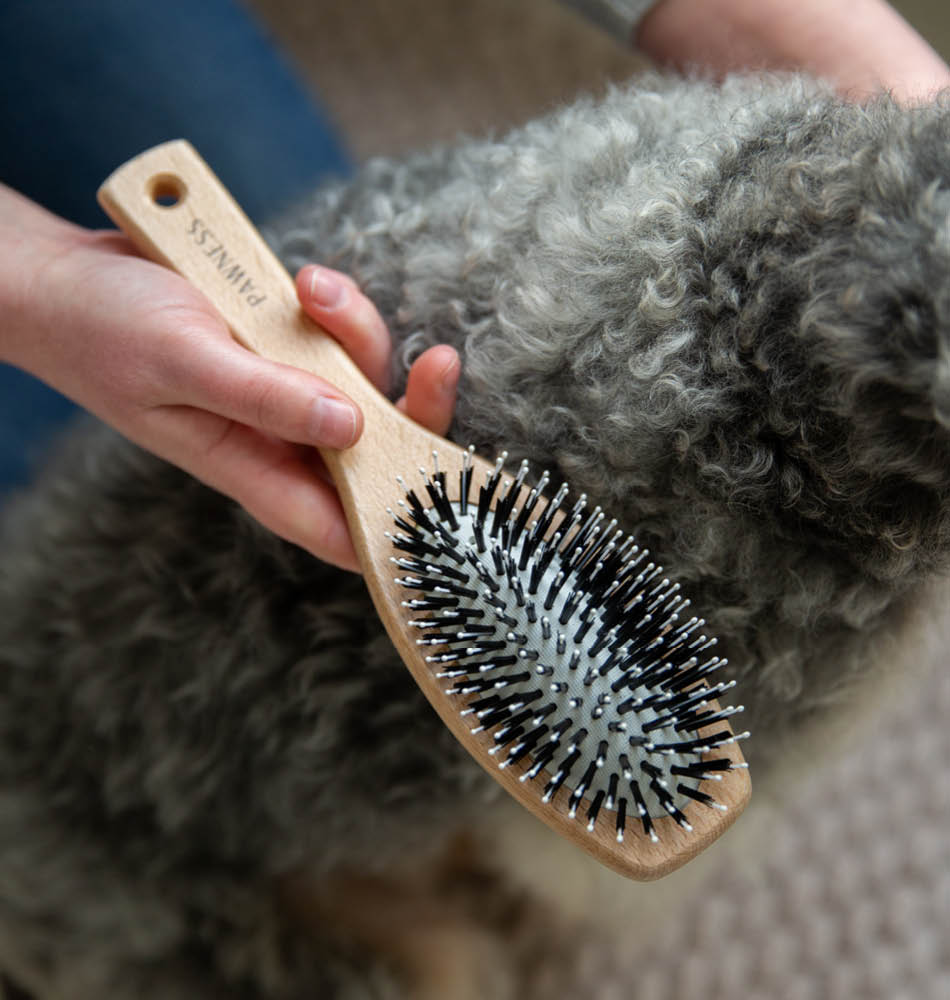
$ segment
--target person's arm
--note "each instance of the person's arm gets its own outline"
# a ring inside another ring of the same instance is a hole
[[[117,232],[85,230],[59,218],[0,184],[0,359],[30,372],[106,421],[132,440],[238,501],[265,526],[324,560],[354,571],[358,566],[340,504],[312,446],[345,447],[355,442],[362,429],[362,415],[345,395],[317,376],[260,358],[232,340],[223,321],[203,296],[175,273],[136,255],[130,243]],[[338,339],[377,386],[385,389],[390,351],[389,333],[376,310],[351,279],[323,268],[307,267],[296,278],[303,309]],[[454,349],[439,345],[415,362],[402,408],[437,433],[446,432],[454,407],[459,361]]]
[[[832,82],[843,95],[858,99],[886,90],[905,103],[921,100],[950,85],[950,70],[942,59],[900,15],[883,0],[658,0],[634,29],[634,43],[657,63],[681,70],[700,69],[721,76],[738,69],[801,69]]]

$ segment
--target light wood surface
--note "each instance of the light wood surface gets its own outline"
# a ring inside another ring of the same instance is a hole
[[[326,449],[320,451],[338,488],[370,593],[385,627],[414,678],[451,731],[486,770],[541,820],[619,873],[638,880],[653,879],[670,872],[701,851],[736,819],[750,795],[748,772],[744,768],[727,771],[721,781],[702,783],[727,812],[692,803],[687,811],[693,832],[684,831],[668,816],[655,821],[658,843],[644,836],[632,815],[622,844],[616,841],[611,823],[599,822],[591,833],[584,822],[568,817],[565,794],[546,805],[541,802],[537,783],[517,780],[530,765],[529,760],[501,771],[486,751],[494,744],[489,733],[471,734],[469,722],[459,714],[459,700],[447,697],[406,622],[405,590],[395,582],[391,545],[384,533],[393,527],[389,509],[403,496],[395,476],[411,477],[420,466],[429,467],[434,449],[450,483],[456,482],[464,451],[409,420],[375,389],[337,343],[302,313],[290,276],[205,163],[187,142],[178,140],[151,149],[116,170],[98,191],[101,206],[147,256],[176,270],[202,291],[222,314],[236,339],[255,353],[320,374],[349,395],[364,411],[364,432],[355,446],[343,452]],[[715,755],[742,762],[737,744],[715,750]],[[494,463],[474,458],[476,483]]]

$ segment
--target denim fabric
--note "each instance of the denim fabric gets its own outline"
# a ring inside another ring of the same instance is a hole
[[[225,0],[1,0],[0,5],[0,180],[60,215],[91,228],[110,225],[94,200],[97,187],[117,165],[144,149],[171,138],[189,138],[252,218],[259,222],[302,195],[323,176],[347,173],[349,161],[328,123],[262,29],[239,3]],[[51,431],[71,413],[72,405],[20,372],[0,365],[0,492],[23,480]]]

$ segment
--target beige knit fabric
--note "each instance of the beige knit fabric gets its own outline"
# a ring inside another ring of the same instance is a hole
[[[902,1000],[947,1000],[950,996],[950,784],[944,763],[950,760],[950,671],[944,670],[915,685],[887,719],[841,759],[798,790],[761,862],[751,869],[734,862],[718,872],[678,924],[677,936],[631,962],[630,977],[641,986],[635,1000]]]
[[[624,80],[644,64],[641,59],[553,0],[273,0],[257,0],[275,34],[331,112],[357,158],[412,149],[463,134],[498,132],[586,91],[600,91],[609,80]]]

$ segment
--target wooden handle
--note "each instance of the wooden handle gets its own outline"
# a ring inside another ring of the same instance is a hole
[[[236,339],[257,354],[323,375],[361,406],[386,402],[340,346],[302,312],[291,277],[238,205],[192,146],[184,140],[175,140],[146,151],[116,170],[99,189],[99,202],[116,224],[134,239],[141,252],[180,273],[205,294],[228,323]]]

